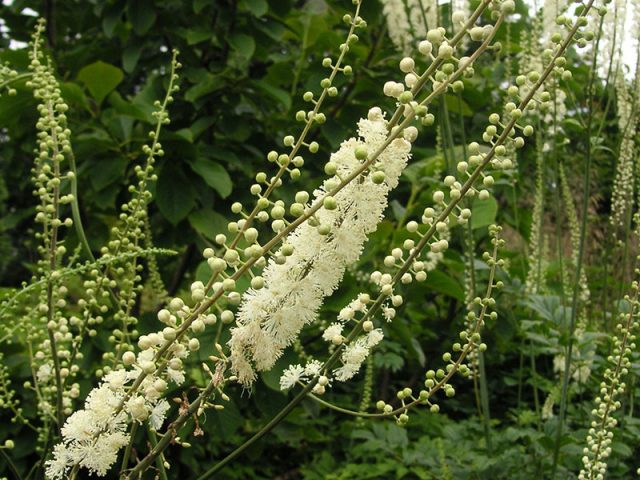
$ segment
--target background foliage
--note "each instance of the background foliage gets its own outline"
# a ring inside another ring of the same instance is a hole
[[[192,0],[16,1],[0,7],[5,30],[0,39],[0,60],[26,71],[27,50],[9,48],[10,39],[27,43],[37,21],[30,11],[48,18],[48,46],[63,84],[81,188],[80,204],[90,243],[95,249],[106,242],[152,121],[153,103],[161,94],[171,48],[181,51],[181,90],[170,110],[172,123],[161,139],[166,154],[159,164],[150,218],[156,246],[177,250],[178,256],[158,258],[166,291],[173,296],[206,271],[199,254],[226,225],[231,202],[249,199],[248,187],[269,150],[282,145],[282,138],[293,130],[303,91],[314,90],[325,73],[320,61],[343,41],[345,28],[341,20],[350,3],[339,0]],[[550,264],[547,293],[533,297],[524,293],[535,171],[535,145],[526,148],[513,175],[498,180],[496,199],[475,206],[471,228],[480,283],[487,268],[480,259],[490,222],[505,226],[509,267],[501,276],[507,287],[498,300],[500,319],[485,332],[489,412],[485,411],[472,382],[458,384],[456,398],[444,402],[441,414],[414,413],[407,429],[388,421],[362,421],[333,412],[309,400],[219,478],[387,478],[420,479],[543,478],[549,474],[557,421],[541,418],[542,402],[560,383],[552,361],[568,342],[559,257]],[[518,72],[517,55],[528,46],[520,40],[533,23],[524,4],[518,2],[518,14],[498,35],[503,51],[482,58],[461,96],[448,94],[437,115],[444,138],[437,137],[435,128],[422,130],[412,161],[391,204],[388,216],[369,243],[361,264],[325,306],[327,319],[367,284],[361,279],[403,236],[400,226],[428,205],[437,181],[463,152],[463,144],[481,135],[489,113],[500,108],[504,98],[501,81]],[[465,300],[463,248],[449,250],[442,264],[424,284],[410,288],[405,297],[413,300],[385,330],[386,338],[366,372],[374,377],[372,400],[389,399],[400,386],[420,386],[425,368],[438,360],[462,326]],[[22,82],[15,97],[0,97],[0,283],[7,290],[29,279],[37,255],[33,241],[34,199],[29,177],[35,143],[33,129],[37,116],[33,98]],[[338,80],[339,95],[328,103],[327,123],[311,137],[322,145],[316,163],[308,160],[299,184],[313,190],[328,154],[354,132],[356,121],[379,101],[382,84],[396,75],[399,55],[387,37],[381,4],[365,0],[362,15],[370,25],[348,57],[355,76]],[[192,448],[168,450],[172,479],[201,471],[254,432],[286,403],[287,394],[279,391],[278,374],[297,354],[289,351],[278,368],[262,377],[265,385],[250,396],[238,389],[225,411],[207,414],[204,437],[194,439]],[[597,290],[607,277],[604,264],[595,257],[607,238],[606,225],[617,143],[614,106],[595,112],[604,127],[600,138],[588,139],[579,123],[568,119],[564,127],[572,143],[560,152],[579,205],[582,164],[586,141],[597,143],[590,210],[590,245],[586,261],[592,289]],[[578,470],[592,398],[599,376],[573,389],[561,451],[561,478],[569,478]],[[610,465],[610,478],[629,478],[638,466],[640,425],[632,413],[639,394],[632,379]],[[32,434],[9,421],[12,413],[0,410],[0,442],[10,435],[18,444],[10,454],[21,471],[35,460]],[[583,104],[589,66],[574,51],[569,96],[576,106]],[[337,405],[359,405],[366,380],[360,380],[333,390],[329,397]],[[4,356],[14,378],[28,379],[25,351],[8,348]],[[109,345],[105,333],[86,343],[86,362],[96,364]],[[569,257],[569,232],[549,226],[551,249]],[[154,329],[154,298],[142,297],[140,332]],[[544,213],[552,225],[567,225],[563,206],[555,204]],[[610,101],[611,87],[600,82],[596,94],[603,105]],[[556,167],[550,162],[546,186],[557,193]],[[291,183],[280,194],[291,197],[298,187]],[[321,332],[317,327],[304,333],[309,342]],[[459,231],[451,241],[463,247],[465,240]],[[596,356],[593,371],[598,371],[604,357]],[[197,379],[201,374],[195,363],[191,373]],[[601,291],[618,291],[611,283]],[[587,340],[597,342],[603,338],[595,334]]]

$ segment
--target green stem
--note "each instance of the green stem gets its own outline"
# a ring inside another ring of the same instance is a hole
[[[166,471],[162,453],[156,457],[156,465],[158,469],[161,480],[168,480],[168,476]],[[150,441],[154,449],[157,447],[158,443],[156,432],[154,431],[148,426],[147,429]]]
[[[130,441],[125,450],[121,466],[122,471],[126,469],[129,463],[130,456],[135,439],[136,431],[137,433],[138,423],[134,421],[131,428],[130,438],[131,436]]]
[[[196,480],[204,480],[211,477],[240,455],[247,449],[268,433],[284,419],[311,391],[315,385],[315,380],[308,384],[305,388],[298,393],[294,399],[277,414],[274,418],[255,434],[214,466],[198,477]]]
[[[16,480],[22,480],[22,476],[18,472],[17,468],[9,456],[5,451],[5,448],[0,447],[0,453],[4,458],[7,463],[8,466],[14,476]]]
[[[490,413],[488,389],[484,356],[482,351],[478,350],[479,377],[480,383],[480,391],[483,414],[482,418],[484,431],[486,442],[487,453],[491,456],[492,450],[492,445],[490,431]]]

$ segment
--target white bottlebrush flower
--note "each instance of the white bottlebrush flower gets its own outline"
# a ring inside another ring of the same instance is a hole
[[[126,432],[127,428],[127,414],[124,410],[116,414],[116,409],[123,397],[123,391],[113,391],[106,382],[91,391],[85,402],[85,408],[76,412],[69,417],[62,429],[63,440],[54,449],[53,458],[47,461],[46,476],[51,479],[63,478],[66,471],[76,465],[82,467],[99,476],[104,476],[116,459],[120,448],[124,447],[129,442],[129,436]]]
[[[100,385],[92,390],[86,398],[84,408],[73,413],[66,421],[61,431],[63,440],[55,446],[52,458],[47,461],[46,474],[49,479],[56,480],[64,477],[68,471],[76,465],[86,469],[99,476],[104,476],[117,459],[119,450],[128,444],[130,437],[127,431],[132,421],[142,422],[148,419],[152,427],[157,430],[161,427],[169,406],[168,402],[161,398],[161,394],[166,388],[166,381],[153,373],[148,373],[140,385],[140,390],[145,395],[134,395],[125,402],[126,386],[141,374],[140,366],[136,365],[128,369],[115,370],[104,376]],[[174,358],[169,361],[166,377],[184,381],[184,374],[180,360]],[[153,349],[142,350],[137,359],[142,362],[151,362],[153,358]],[[180,349],[175,349],[174,353],[180,353]]]
[[[232,336],[230,341],[232,368],[242,384],[249,385],[255,378],[256,372],[270,369],[286,347],[296,339],[303,326],[314,321],[323,300],[337,288],[347,267],[358,259],[369,234],[375,231],[386,207],[388,191],[396,187],[410,154],[411,143],[398,137],[390,143],[377,158],[370,172],[357,178],[335,195],[336,209],[320,209],[314,215],[319,224],[330,226],[330,234],[322,235],[317,227],[304,223],[288,236],[283,243],[293,246],[293,252],[281,265],[271,260],[262,273],[264,288],[258,290],[250,289],[245,293],[237,315],[237,327],[232,329]],[[312,204],[316,204],[331,190],[331,186],[361,167],[363,161],[355,157],[356,149],[365,149],[370,154],[379,150],[387,139],[387,123],[379,108],[372,108],[367,119],[361,119],[358,124],[359,138],[352,138],[344,142],[338,151],[331,156],[331,162],[336,165],[337,175],[325,181],[322,187],[315,191]],[[374,182],[374,174],[384,172],[384,182]]]

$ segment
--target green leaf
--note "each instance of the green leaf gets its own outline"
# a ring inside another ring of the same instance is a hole
[[[425,284],[428,289],[431,289],[454,298],[462,302],[464,301],[464,291],[459,282],[450,276],[438,270],[429,271]]]
[[[226,84],[225,80],[219,75],[215,75],[208,73],[206,78],[204,80],[200,81],[193,87],[186,91],[185,95],[185,99],[190,102],[193,102],[203,96],[223,88]]]
[[[205,208],[194,212],[189,215],[188,220],[192,227],[206,238],[213,240],[217,234],[224,233],[227,229],[228,220],[219,213],[209,208]]]
[[[267,13],[269,7],[266,0],[242,0],[241,5],[252,13],[255,17],[261,17]]]
[[[445,99],[447,109],[450,113],[454,113],[461,114],[464,116],[472,116],[473,112],[469,106],[464,100],[460,99],[456,96],[450,94],[446,94]]]
[[[160,172],[158,181],[156,187],[156,202],[160,211],[174,226],[187,216],[196,204],[195,193],[190,182],[184,172],[174,163],[169,162],[165,164]]]
[[[139,106],[133,103],[131,103],[122,98],[116,90],[109,95],[109,102],[119,114],[126,116],[148,123],[153,123],[153,117],[149,115],[146,111]]]
[[[124,51],[122,55],[122,62],[124,70],[128,73],[133,72],[137,64],[142,52],[143,46],[142,42],[137,44],[129,45]]]
[[[122,14],[122,9],[120,5],[115,5],[104,12],[102,22],[102,29],[105,34],[106,38],[111,38],[115,31],[117,24],[120,22]]]
[[[187,43],[190,45],[194,45],[204,41],[211,38],[212,34],[211,30],[197,30],[189,29],[186,35]]]
[[[288,92],[283,89],[277,87],[265,81],[261,80],[256,80],[251,83],[256,89],[266,94],[274,99],[283,105],[285,111],[289,110],[291,106],[291,97]]]
[[[140,35],[145,35],[153,25],[156,19],[156,8],[153,3],[153,0],[129,0],[127,7],[127,16],[131,23],[135,32]]]
[[[232,182],[230,177],[222,165],[206,158],[201,157],[196,160],[196,162],[190,166],[194,171],[200,175],[209,186],[215,189],[222,198],[226,198],[231,194],[232,188]]]
[[[70,103],[75,103],[80,105],[89,110],[89,104],[86,96],[82,88],[78,84],[70,82],[65,82],[60,85],[62,95],[65,100]]]
[[[498,208],[497,201],[492,197],[490,197],[486,200],[475,199],[472,206],[471,227],[474,229],[485,227],[494,223],[495,221]]]
[[[128,162],[126,158],[111,157],[107,157],[93,163],[91,168],[88,173],[91,183],[96,190],[101,190],[110,184],[115,182],[123,176]]]
[[[198,14],[206,7],[213,4],[210,0],[194,0],[193,3],[193,9],[194,13]]]
[[[115,66],[101,61],[98,61],[81,69],[78,75],[78,80],[85,85],[98,104],[102,103],[105,97],[120,84],[124,77],[122,70]]]
[[[232,48],[245,58],[251,58],[255,50],[255,40],[250,36],[245,34],[239,33],[233,33],[229,38],[229,43]]]

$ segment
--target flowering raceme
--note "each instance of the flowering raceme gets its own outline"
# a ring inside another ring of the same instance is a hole
[[[232,336],[230,341],[232,368],[241,383],[251,385],[258,371],[269,370],[282,354],[283,350],[295,340],[303,326],[313,321],[324,299],[336,289],[347,267],[358,259],[368,234],[375,230],[387,204],[387,196],[390,190],[397,186],[400,175],[408,161],[411,146],[408,140],[398,137],[387,146],[369,171],[348,184],[334,196],[323,199],[325,208],[318,211],[311,219],[288,236],[279,252],[284,262],[272,259],[263,271],[264,287],[260,289],[250,289],[245,294],[237,316],[237,327],[232,329]],[[344,142],[327,165],[327,172],[332,175],[314,194],[313,205],[336,187],[340,181],[360,167],[365,159],[383,146],[388,134],[387,123],[379,108],[371,108],[367,119],[361,119],[358,125],[360,139],[352,138]],[[405,129],[405,137],[412,141],[418,133],[414,126]],[[305,204],[309,198],[295,198]]]
[[[157,374],[148,374],[141,383],[140,393],[125,397],[126,388],[133,380],[137,379],[144,368],[150,370],[149,365],[153,364],[154,348],[147,348],[139,353],[132,368],[115,370],[105,376],[101,385],[90,392],[85,402],[84,409],[76,411],[67,420],[62,429],[62,442],[56,445],[53,458],[47,462],[47,478],[55,479],[63,478],[68,469],[75,466],[87,468],[91,472],[103,477],[116,460],[120,449],[127,445],[130,439],[127,430],[131,422],[143,423],[148,420],[154,430],[160,430],[170,403],[160,397],[167,388],[167,382]],[[179,383],[169,372],[172,368],[170,361],[166,376]],[[187,350],[178,348],[174,361],[180,358],[180,351]],[[132,356],[133,352],[128,352],[125,363],[131,362],[127,356]],[[155,337],[161,338],[157,333],[142,338]]]

